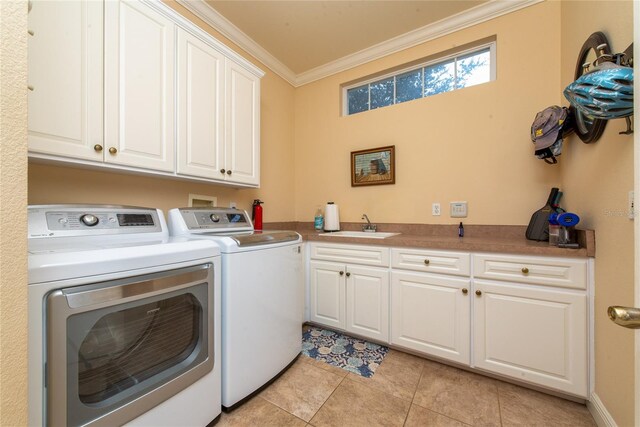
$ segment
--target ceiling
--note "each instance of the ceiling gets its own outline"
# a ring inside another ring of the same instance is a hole
[[[300,74],[411,31],[447,18],[481,4],[488,0],[461,1],[305,1],[252,1],[206,0],[207,4],[213,8],[296,74]]]
[[[329,0],[175,0],[188,9],[294,86],[300,86],[416,45],[538,3],[545,0],[430,0],[426,1],[384,0],[359,0],[355,1]]]

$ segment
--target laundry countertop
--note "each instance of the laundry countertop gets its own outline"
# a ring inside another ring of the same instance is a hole
[[[482,252],[492,252],[514,254],[572,257],[595,257],[595,232],[591,230],[576,230],[576,235],[580,248],[576,249],[560,248],[550,245],[546,242],[531,241],[525,238],[526,226],[510,225],[465,225],[465,237],[458,237],[458,225],[406,224],[377,224],[379,232],[392,232],[401,234],[382,239],[378,238],[335,236],[330,236],[331,233],[317,232],[313,229],[313,223],[297,222],[283,222],[279,223],[265,223],[265,229],[291,229],[300,233],[305,241],[316,241],[340,243],[396,247],[404,247]],[[360,231],[362,223],[341,223],[341,231]]]

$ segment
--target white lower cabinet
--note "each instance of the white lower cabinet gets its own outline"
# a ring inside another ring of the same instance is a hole
[[[470,364],[470,298],[469,294],[470,280],[431,274],[393,271],[391,275],[391,343],[402,347],[465,364]]]
[[[309,270],[310,278],[310,321],[330,327],[344,330],[346,325],[345,302],[346,300],[345,289],[346,284],[344,278],[344,264],[324,262],[311,261]]]
[[[589,395],[589,264],[587,259],[499,254],[472,254],[467,252],[382,247],[312,242],[310,246],[310,279],[309,318],[313,322],[371,338],[414,351],[586,399]]]
[[[388,342],[389,336],[389,274],[387,269],[371,267],[357,266],[321,261],[310,261],[310,320],[319,324],[338,329],[344,330],[380,341]]]
[[[535,287],[481,280],[475,280],[473,329],[474,333],[474,356],[475,366],[482,369],[558,390],[585,397],[588,395],[587,299],[586,292]]]
[[[347,265],[346,270],[346,330],[354,333],[381,341],[388,342],[389,338],[389,273],[387,269]]]

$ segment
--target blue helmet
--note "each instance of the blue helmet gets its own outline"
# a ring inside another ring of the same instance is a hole
[[[611,119],[627,117],[633,115],[633,68],[619,65],[612,62],[606,62],[598,66],[595,70],[583,75],[565,88],[564,95],[574,108],[589,117],[599,119]]]

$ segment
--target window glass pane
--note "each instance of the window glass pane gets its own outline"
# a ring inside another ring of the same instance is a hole
[[[371,109],[373,109],[394,104],[393,103],[394,85],[394,77],[385,79],[370,84],[371,102]]]
[[[352,114],[369,110],[369,102],[368,85],[364,85],[362,86],[350,89],[347,91],[348,103],[348,114]]]
[[[457,65],[457,79],[456,88],[460,88],[467,87],[490,81],[490,50],[488,49],[458,58]]]
[[[422,69],[412,71],[396,76],[396,103],[400,103],[423,97],[422,96]]]
[[[425,68],[425,85],[424,96],[429,96],[453,90],[455,77],[454,74],[454,64],[453,60],[448,62],[438,64],[431,66]]]

